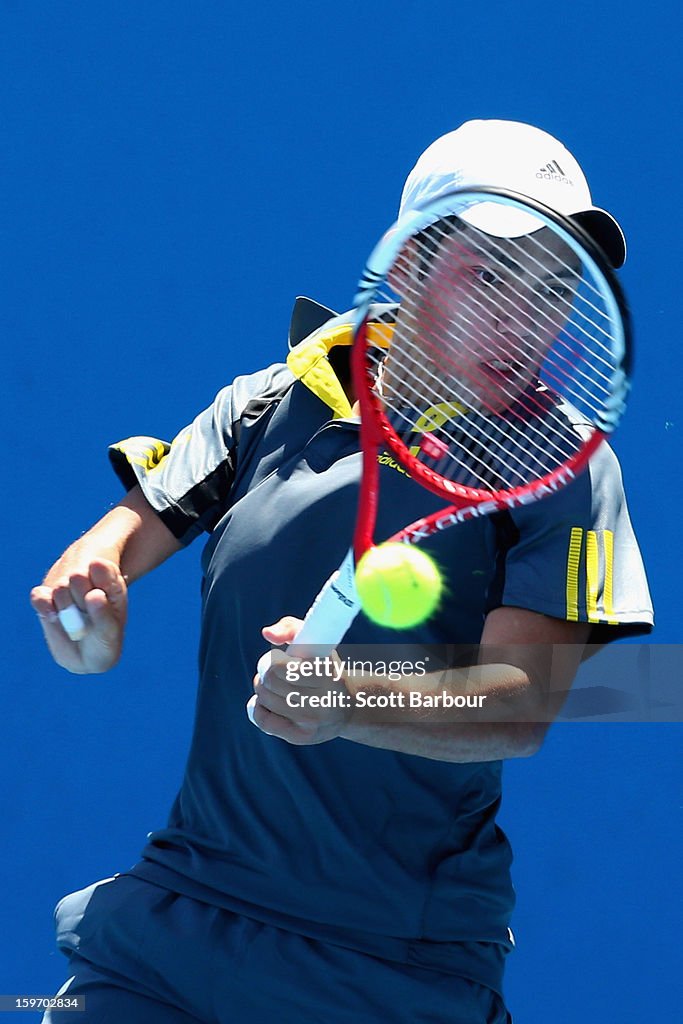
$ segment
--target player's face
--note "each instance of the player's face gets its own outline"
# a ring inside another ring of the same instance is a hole
[[[537,378],[544,358],[569,317],[580,274],[577,259],[565,243],[548,228],[516,240],[494,239],[464,228],[444,237],[429,260],[423,264],[419,288],[413,297],[409,286],[403,292],[392,350],[400,346],[402,335],[412,334],[419,352],[419,378],[429,388],[429,380],[440,381],[441,395],[445,384],[451,398],[467,407],[499,412],[510,406]],[[386,362],[391,381],[391,352]]]

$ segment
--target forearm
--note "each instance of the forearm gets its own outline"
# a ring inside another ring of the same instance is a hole
[[[342,729],[341,738],[373,747],[396,751],[441,761],[457,763],[479,762],[531,756],[538,750],[542,743],[546,727],[536,723],[452,723],[444,724],[424,723],[417,725],[408,723],[398,724],[372,724],[355,722]]]
[[[440,760],[465,763],[529,756],[540,747],[546,728],[534,719],[542,717],[536,705],[536,690],[523,670],[509,664],[490,664],[450,670],[395,682],[375,677],[363,682],[346,680],[351,698],[351,715],[341,733],[342,738],[367,745]]]
[[[81,674],[106,672],[118,662],[122,651],[128,604],[127,598],[128,584],[153,569],[181,546],[157,516],[138,488],[134,488],[125,499],[68,548],[48,572],[43,583],[31,591],[31,603],[39,618],[49,650],[57,664],[71,672]]]
[[[48,572],[44,582],[46,586],[51,586],[77,572],[94,559],[106,559],[118,566],[129,583],[134,581],[153,569],[182,546],[164,525],[144,497],[139,487],[135,487],[126,497],[65,551]]]

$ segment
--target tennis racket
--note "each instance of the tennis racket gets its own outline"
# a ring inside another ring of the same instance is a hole
[[[331,649],[341,640],[361,608],[354,580],[355,564],[373,544],[379,487],[378,452],[386,449],[415,482],[451,503],[448,507],[408,525],[389,539],[414,543],[471,518],[520,507],[554,493],[575,478],[621,418],[630,384],[631,358],[631,323],[623,293],[602,252],[576,223],[521,195],[485,188],[455,190],[406,214],[388,230],[372,253],[358,287],[352,374],[361,417],[362,477],[353,544],[339,569],[326,582],[308,613],[294,643]]]

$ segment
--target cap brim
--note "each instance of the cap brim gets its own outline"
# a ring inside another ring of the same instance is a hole
[[[463,220],[490,236],[500,238],[516,238],[533,233],[543,227],[543,222],[531,214],[515,208],[483,201],[460,215]],[[569,218],[577,223],[592,239],[605,255],[612,267],[619,268],[624,264],[626,256],[626,241],[621,227],[612,215],[599,208],[594,207],[584,211],[570,214]]]
[[[627,250],[625,236],[620,226],[614,217],[606,211],[596,207],[571,215],[571,219],[575,220],[591,237],[606,256],[612,267],[617,269],[624,265]]]
[[[516,238],[533,233],[544,226],[543,222],[536,217],[519,209],[494,202],[482,201],[464,211],[459,215],[462,220],[488,235],[499,238]]]

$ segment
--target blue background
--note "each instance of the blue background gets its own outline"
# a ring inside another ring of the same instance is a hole
[[[508,117],[544,126],[574,150],[589,174],[595,201],[617,212],[631,244],[623,279],[634,309],[639,355],[633,403],[617,444],[658,610],[657,642],[679,643],[680,394],[680,147],[672,107],[680,92],[676,2],[657,4],[657,15],[616,2],[461,5],[452,0],[230,5],[212,0],[94,0],[78,2],[0,0],[0,93],[2,108],[2,333],[6,367],[3,421],[6,509],[0,812],[3,928],[0,993],[51,992],[62,982],[66,962],[54,951],[51,910],[58,896],[134,863],[147,831],[162,824],[181,777],[194,703],[200,544],[134,587],[125,661],[106,677],[72,677],[51,664],[26,597],[58,554],[121,496],[106,460],[106,444],[137,432],[169,438],[234,375],[282,358],[292,298],[302,292],[339,309],[348,307],[364,257],[394,216],[403,179],[418,155],[434,138],[471,117]],[[674,1017],[680,929],[680,728],[675,726],[558,725],[536,758],[509,764],[502,822],[516,849],[518,951],[509,966],[508,1000],[519,1022],[569,1024],[579,1020],[633,1022]]]

